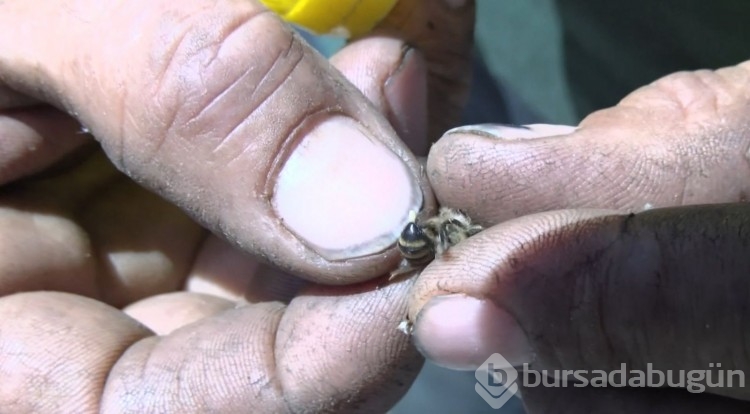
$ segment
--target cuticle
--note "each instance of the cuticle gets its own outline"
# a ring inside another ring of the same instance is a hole
[[[408,43],[404,43],[401,47],[401,50],[399,60],[399,64],[387,78],[384,83],[384,87],[387,88],[392,79],[400,74],[406,65],[413,57],[416,49]]]

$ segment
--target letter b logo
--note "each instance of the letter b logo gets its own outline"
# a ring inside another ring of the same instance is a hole
[[[497,409],[501,407],[515,395],[518,390],[518,386],[516,382],[518,377],[518,373],[501,354],[495,353],[490,356],[475,372],[475,376],[478,382],[475,385],[475,390],[492,408]]]

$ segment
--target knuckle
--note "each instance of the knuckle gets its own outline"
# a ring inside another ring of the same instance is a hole
[[[148,65],[154,75],[142,79],[143,84],[133,92],[123,104],[123,123],[133,122],[137,125],[123,125],[122,131],[136,131],[138,136],[124,138],[113,159],[121,159],[121,164],[150,162],[161,153],[184,147],[187,140],[191,148],[199,147],[207,153],[227,149],[229,153],[218,155],[225,159],[237,156],[246,150],[247,143],[225,145],[237,133],[244,134],[258,117],[257,113],[269,106],[273,109],[275,102],[271,102],[305,56],[305,46],[271,13],[259,10],[249,10],[244,13],[214,11],[181,21],[171,27],[167,34],[159,37],[161,41],[152,47],[152,58]],[[123,149],[125,143],[132,146]]]

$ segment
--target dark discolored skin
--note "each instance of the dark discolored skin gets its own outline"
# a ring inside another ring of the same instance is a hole
[[[731,67],[673,74],[633,92],[614,107],[590,114],[573,133],[556,136],[513,137],[507,129],[477,126],[446,134],[431,150],[426,169],[440,204],[460,206],[488,229],[451,249],[451,256],[436,260],[424,269],[415,283],[409,314],[415,337],[423,353],[438,363],[465,369],[478,366],[494,351],[532,364],[535,369],[616,369],[622,362],[637,370],[651,363],[662,369],[707,369],[710,363],[721,363],[723,368],[750,371],[745,323],[750,302],[748,280],[750,235],[748,217],[750,122],[750,62]],[[683,389],[601,388],[572,389],[539,387],[522,390],[525,404],[530,413],[563,412],[747,412],[750,393],[737,385],[694,394]]]

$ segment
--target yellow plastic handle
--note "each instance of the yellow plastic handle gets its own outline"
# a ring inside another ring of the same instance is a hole
[[[398,0],[260,0],[264,5],[278,14],[285,20],[318,34],[333,34],[348,37],[356,37],[367,33],[389,13]]]

